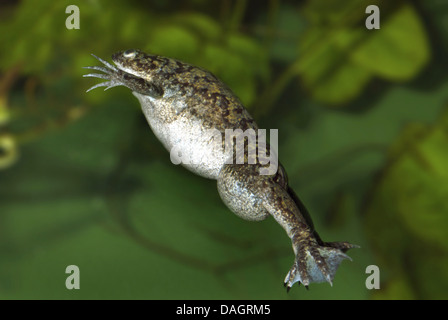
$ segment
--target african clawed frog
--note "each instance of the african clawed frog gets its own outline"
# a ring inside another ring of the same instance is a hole
[[[290,238],[295,256],[294,263],[283,282],[288,289],[296,282],[302,283],[306,286],[313,282],[332,282],[336,271],[342,260],[350,259],[345,253],[348,249],[357,247],[347,242],[323,242],[318,235],[304,206],[289,185],[286,173],[282,165],[278,164],[278,170],[269,175],[261,175],[259,171],[263,165],[258,161],[254,164],[245,163],[239,164],[228,162],[228,155],[224,152],[211,152],[222,146],[211,143],[204,133],[211,128],[223,133],[227,129],[258,129],[257,124],[232,91],[214,75],[204,69],[173,59],[156,55],[147,54],[138,50],[128,50],[111,55],[115,66],[95,56],[104,66],[85,67],[102,72],[84,75],[88,77],[95,77],[107,80],[92,87],[88,91],[101,86],[108,88],[121,85],[128,87],[140,102],[142,110],[153,132],[169,151],[175,146],[183,153],[193,153],[202,160],[185,167],[198,175],[216,180],[219,194],[226,206],[240,217],[249,220],[262,220],[270,215],[283,227]]]

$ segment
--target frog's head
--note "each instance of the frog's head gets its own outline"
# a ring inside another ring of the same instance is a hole
[[[158,56],[147,54],[139,50],[135,49],[130,49],[125,51],[120,51],[112,55],[112,59],[115,65],[121,70],[125,72],[146,80],[151,81],[152,75],[152,70],[156,69],[159,63]]]
[[[121,51],[111,55],[115,66],[104,60],[92,54],[95,58],[101,62],[105,66],[97,66],[86,67],[84,68],[100,71],[105,73],[92,73],[84,75],[84,77],[94,77],[106,80],[108,81],[97,84],[87,90],[87,92],[99,87],[106,87],[105,90],[117,86],[125,86],[138,93],[156,98],[163,96],[163,89],[154,83],[151,71],[155,69],[160,62],[156,56],[146,54],[138,50],[132,49],[131,50]]]

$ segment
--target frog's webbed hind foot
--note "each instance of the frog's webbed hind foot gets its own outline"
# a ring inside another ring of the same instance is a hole
[[[349,249],[359,247],[346,242],[338,242],[324,243],[322,246],[315,241],[301,241],[295,248],[296,257],[293,265],[286,277],[284,283],[288,291],[295,282],[302,283],[306,288],[311,283],[329,282],[331,285],[337,270],[341,262],[345,259],[351,260],[351,258],[344,253]]]

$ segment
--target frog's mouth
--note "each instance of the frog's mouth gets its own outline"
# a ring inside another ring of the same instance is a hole
[[[93,54],[92,55],[105,66],[89,66],[83,68],[104,72],[102,73],[90,73],[82,76],[85,77],[93,77],[109,81],[99,83],[89,88],[86,92],[88,92],[99,87],[105,87],[104,91],[117,86],[123,86],[127,87],[133,91],[138,93],[156,98],[163,96],[163,89],[160,87],[144,79],[125,71],[118,67],[118,68],[106,61]]]

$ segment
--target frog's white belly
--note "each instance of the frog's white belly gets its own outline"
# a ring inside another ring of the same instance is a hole
[[[134,94],[139,100],[148,123],[156,136],[170,153],[170,159],[175,164],[181,164],[191,171],[201,176],[212,179],[217,179],[220,171],[228,159],[233,159],[231,153],[225,151],[223,147],[221,133],[217,130],[206,129],[199,120],[191,119],[184,117],[179,117],[173,118],[176,113],[176,106],[171,104],[167,106],[170,102],[145,96],[134,92]]]

